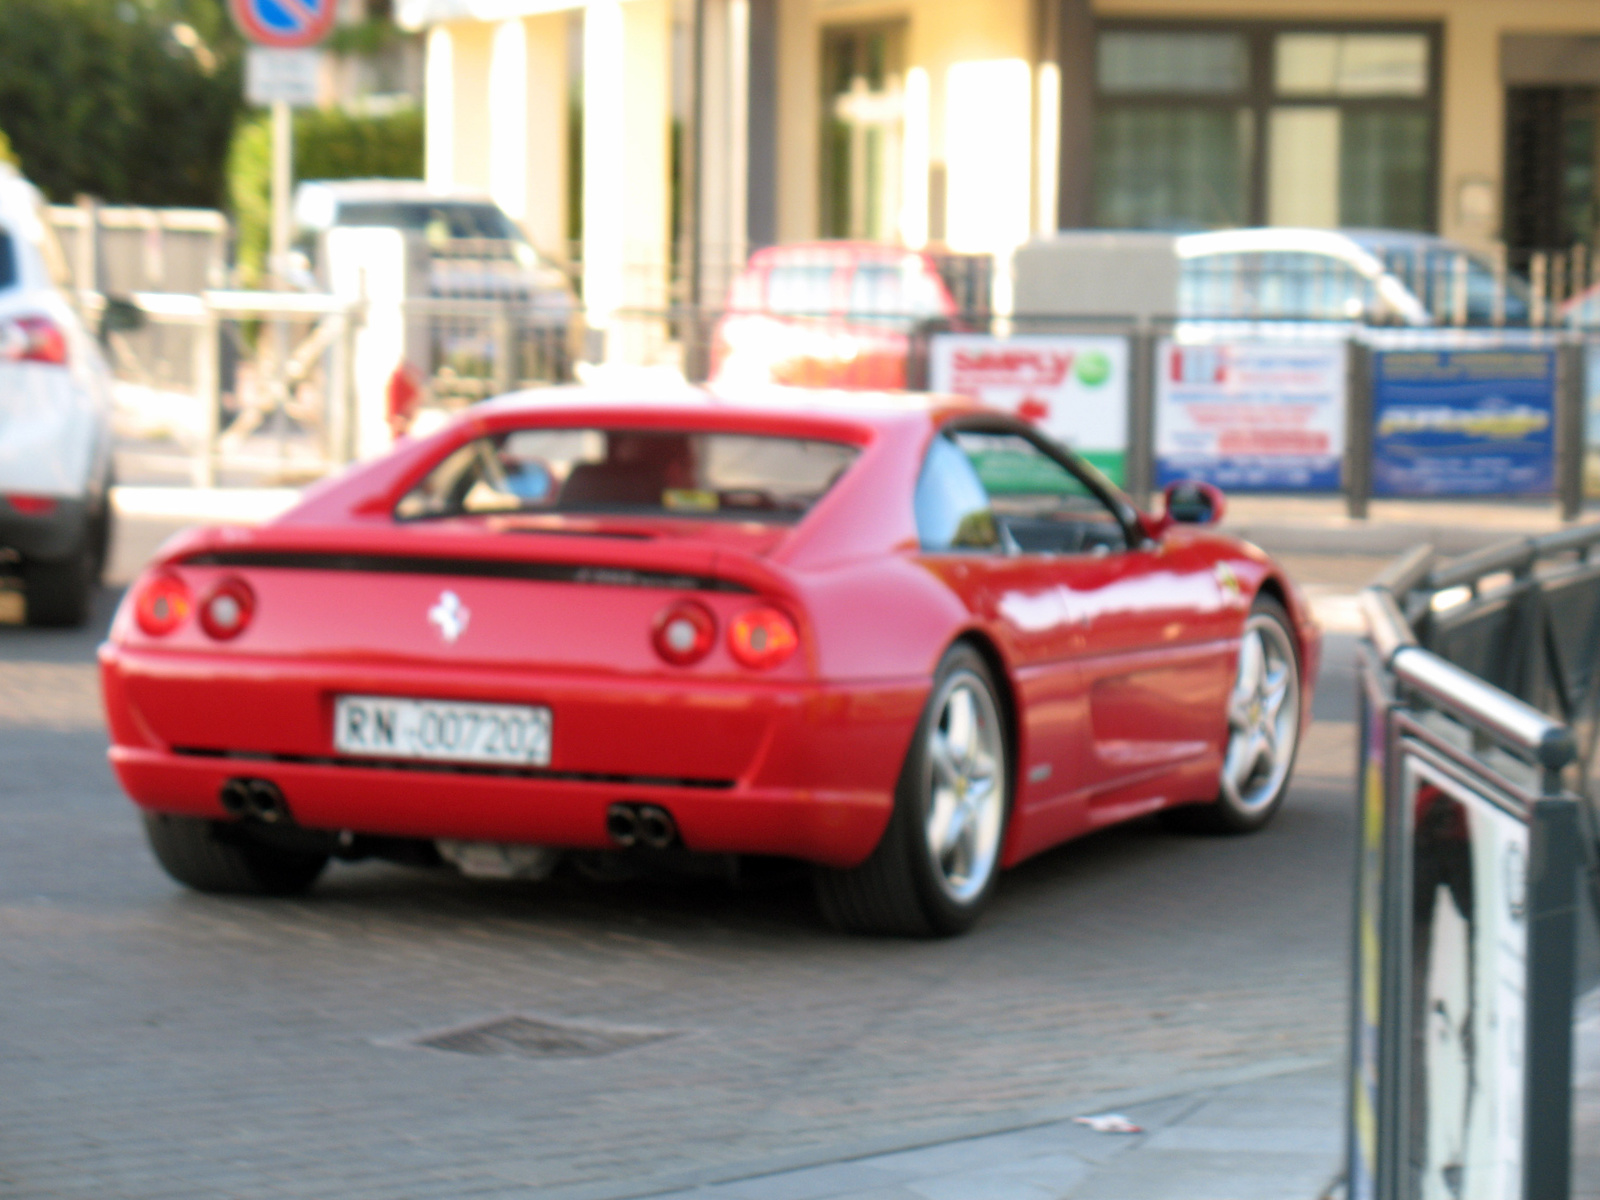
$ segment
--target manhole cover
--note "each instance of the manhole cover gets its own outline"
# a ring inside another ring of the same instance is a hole
[[[527,1058],[590,1057],[605,1055],[677,1036],[675,1032],[662,1030],[595,1027],[512,1015],[492,1019],[412,1039],[412,1045],[462,1054]]]

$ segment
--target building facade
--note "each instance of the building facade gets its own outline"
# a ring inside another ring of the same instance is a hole
[[[1600,216],[1600,0],[588,0],[397,0],[401,23],[426,32],[428,177],[439,184],[489,190],[550,250],[580,243],[586,301],[594,313],[684,299],[717,303],[729,269],[756,246],[839,236],[1002,256],[1034,233],[1068,227],[1214,228],[1239,225],[1374,226],[1433,231],[1481,248],[1503,240],[1514,254],[1593,241]]]

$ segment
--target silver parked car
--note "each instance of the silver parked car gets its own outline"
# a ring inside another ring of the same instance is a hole
[[[69,296],[66,263],[48,220],[41,194],[8,166],[0,165],[0,572],[21,574],[28,621],[40,625],[81,625],[88,617],[90,600],[104,563],[111,531],[110,487],[112,474],[112,378],[95,337],[85,327]]]

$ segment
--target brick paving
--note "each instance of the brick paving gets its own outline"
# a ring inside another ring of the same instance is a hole
[[[1342,1046],[1351,834],[1349,728],[1320,726],[1286,811],[1265,835],[1239,840],[1173,836],[1148,823],[1106,833],[1041,857],[1007,876],[991,916],[968,938],[931,944],[839,938],[820,926],[801,881],[601,884],[568,875],[540,884],[495,884],[378,864],[335,867],[309,898],[287,902],[208,898],[179,891],[157,870],[105,765],[94,697],[91,636],[0,628],[0,1197],[418,1197],[647,1194],[675,1179],[754,1176],[764,1163],[832,1162],[844,1146],[916,1146],[958,1130],[1002,1130],[1086,1110],[1131,1088],[1181,1090],[1238,1069],[1331,1060]],[[676,1034],[606,1056],[529,1059],[461,1055],[407,1046],[406,1038],[516,1012],[541,1020]]]

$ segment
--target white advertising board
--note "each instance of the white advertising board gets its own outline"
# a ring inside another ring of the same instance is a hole
[[[1346,350],[1343,344],[1299,345],[1265,341],[1186,345],[1164,338],[1157,347],[1155,450],[1158,487],[1182,479],[1200,479],[1235,490],[1338,490],[1345,436],[1347,379]]]
[[[1124,479],[1127,438],[1129,389],[1128,343],[1122,336],[1020,335],[1004,338],[978,334],[938,334],[932,339],[929,352],[929,387],[934,391],[963,395],[1022,416],[1056,440],[1070,446],[1119,485]]]

